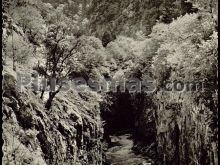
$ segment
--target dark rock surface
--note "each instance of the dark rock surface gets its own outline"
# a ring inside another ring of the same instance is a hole
[[[46,164],[69,164],[76,165],[101,164],[102,160],[102,149],[100,140],[102,137],[103,132],[99,112],[99,102],[101,101],[101,97],[95,93],[88,90],[82,94],[86,96],[89,100],[85,101],[79,96],[79,93],[73,90],[61,94],[55,99],[51,110],[47,111],[44,107],[43,101],[31,91],[27,89],[21,93],[16,90],[15,85],[15,78],[12,74],[6,73],[5,75],[5,79],[3,99],[3,135],[4,145],[3,150],[4,154],[3,161],[6,163],[13,164],[16,162],[23,164],[41,165]]]

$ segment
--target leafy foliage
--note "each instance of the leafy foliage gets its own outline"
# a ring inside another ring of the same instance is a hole
[[[13,31],[13,36],[9,36],[7,39],[6,46],[6,57],[13,58],[13,55],[15,59],[14,60],[19,63],[22,64],[27,63],[27,61],[33,54],[33,48],[31,44],[30,44],[26,41],[21,36],[14,32]]]
[[[15,22],[22,27],[23,27],[24,32],[28,33],[29,37],[29,40],[35,44],[39,44],[42,41],[45,34],[46,27],[45,22],[45,21],[42,17],[40,11],[34,7],[29,5],[28,5],[24,7],[23,6],[17,7],[13,10],[13,13],[16,13],[12,15]]]
[[[90,27],[92,31],[90,31],[98,36],[103,35],[106,30],[117,35],[119,34],[123,34],[127,36],[134,36],[135,32],[141,30],[147,35],[151,33],[151,29],[156,22],[159,18],[162,22],[169,23],[171,22],[173,18],[177,18],[179,16],[188,12],[192,12],[189,4],[181,0],[177,1],[164,1],[160,0],[156,1],[147,0],[141,1],[128,1],[110,0],[112,1],[106,0],[102,1],[98,0],[93,0],[91,6],[88,11],[88,16],[91,21]]]
[[[57,84],[58,82],[58,87],[54,89],[49,92],[49,97],[46,103],[45,108],[50,109],[52,101],[55,96],[59,92],[63,85],[62,81],[68,77],[71,72],[71,56],[73,56],[74,52],[77,47],[79,42],[77,42],[73,36],[66,36],[65,29],[62,27],[54,25],[51,25],[47,34],[46,38],[44,42],[47,50],[45,60],[46,58],[45,64],[42,66],[38,66],[37,70],[46,78],[50,80],[51,82],[53,78]],[[43,88],[41,97],[43,97],[44,92],[45,88],[44,90]]]

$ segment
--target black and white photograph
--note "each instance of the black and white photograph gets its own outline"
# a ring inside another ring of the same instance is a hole
[[[218,0],[3,0],[2,5],[2,138],[2,152],[1,156],[3,165],[218,165]]]

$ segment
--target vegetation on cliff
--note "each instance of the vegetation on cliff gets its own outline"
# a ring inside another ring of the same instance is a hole
[[[105,157],[103,141],[109,141],[111,135],[128,130],[132,132],[134,143],[133,150],[152,160],[157,164],[217,165],[218,141],[218,129],[217,68],[218,41],[217,0],[192,0],[188,1],[180,0],[137,0],[133,1],[105,0],[64,0],[10,0],[3,2],[3,73],[4,77],[3,106],[3,149],[4,155],[3,160],[5,164],[14,164],[18,161],[22,164],[100,164],[105,163]],[[102,82],[106,79],[113,78],[117,80],[122,79],[135,78],[141,81],[151,77],[154,81],[156,90],[152,93],[124,91],[118,88],[115,92],[106,92],[101,89],[94,91],[95,85],[80,85],[80,90],[72,89],[64,91],[62,82],[63,78],[72,81],[80,77],[87,81],[91,79]],[[34,82],[30,83],[20,91],[16,88],[19,78],[17,73],[29,74],[33,81],[39,73],[39,81],[45,77],[49,82],[44,82],[41,88],[33,88]],[[202,81],[205,87],[197,91],[191,90],[175,90],[166,86],[165,82],[182,82],[178,85]],[[48,92],[49,85],[53,77],[57,84],[53,91]]]

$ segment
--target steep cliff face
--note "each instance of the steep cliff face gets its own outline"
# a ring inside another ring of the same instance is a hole
[[[31,91],[26,89],[21,93],[17,91],[16,86],[15,76],[5,71],[4,78],[3,109],[3,138],[4,142],[3,149],[4,155],[3,162],[10,164],[14,164],[18,162],[22,164],[71,164],[75,165],[90,164],[101,164],[102,160],[102,149],[100,140],[101,140],[103,132],[101,123],[99,107],[99,102],[101,101],[101,97],[95,93],[88,90],[84,92],[79,92],[71,90],[66,93],[63,93],[57,96],[50,111],[46,111],[42,100]]]
[[[158,164],[161,164],[161,162],[165,162],[167,164],[199,164],[203,165],[208,164],[218,164],[217,152],[218,153],[217,145],[218,147],[217,136],[217,120],[216,111],[217,109],[214,96],[209,96],[205,102],[202,98],[198,99],[194,94],[186,93],[173,93],[159,92],[156,97],[159,98],[157,111],[158,117],[156,121],[157,125],[157,132],[158,154]]]

